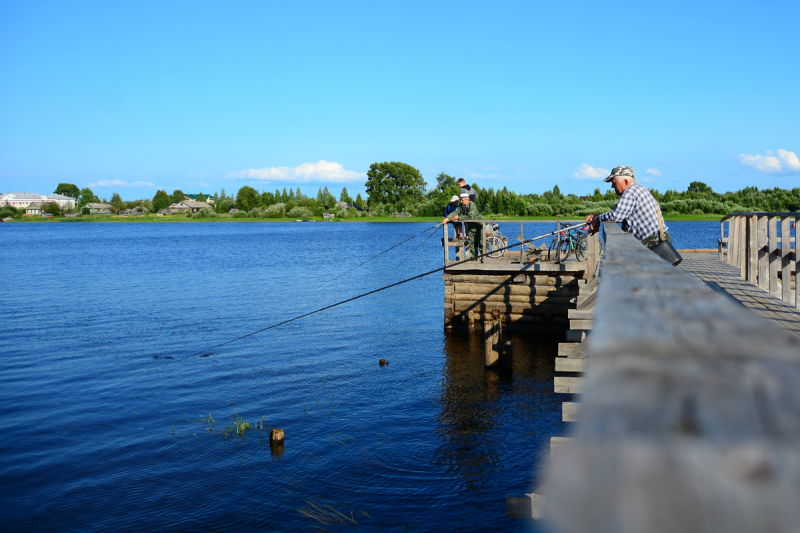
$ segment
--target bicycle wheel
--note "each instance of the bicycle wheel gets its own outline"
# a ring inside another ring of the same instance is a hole
[[[547,256],[547,261],[556,261],[557,249],[558,243],[559,243],[558,239],[554,238],[548,247]]]
[[[488,256],[494,258],[500,258],[504,256],[505,252],[504,248],[505,248],[504,242],[498,236],[492,236],[487,238],[486,243]]]
[[[578,239],[574,252],[576,257],[578,261],[586,261],[588,256],[588,239],[585,235]]]
[[[556,257],[556,262],[560,263],[566,261],[567,258],[571,250],[571,242],[569,238],[561,242],[557,250]]]

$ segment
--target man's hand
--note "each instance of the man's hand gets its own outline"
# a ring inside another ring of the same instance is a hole
[[[599,230],[600,226],[600,222],[596,214],[587,216],[585,221],[590,227],[590,234],[595,235]]]
[[[445,217],[441,224],[446,224],[448,221],[447,217],[446,219]]]
[[[458,215],[455,215],[453,218],[454,221],[457,221],[459,217]]]

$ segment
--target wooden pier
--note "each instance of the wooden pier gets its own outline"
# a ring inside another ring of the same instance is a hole
[[[568,313],[589,298],[596,288],[595,274],[599,256],[599,241],[597,235],[590,237],[586,261],[568,260],[558,263],[546,260],[546,248],[509,249],[503,258],[484,257],[482,261],[469,261],[451,265],[450,250],[455,249],[457,260],[462,261],[468,254],[463,242],[450,238],[445,224],[443,242],[446,268],[442,276],[445,284],[444,307],[445,328],[460,323],[470,324],[479,323],[483,326],[487,339],[487,366],[494,364],[500,354],[495,341],[500,327],[522,327],[542,331],[564,331],[570,328]],[[490,228],[497,221],[483,221],[484,228]],[[520,222],[520,236],[523,236],[524,222]]]
[[[722,262],[717,254],[685,254],[679,269],[671,267],[613,224],[605,223],[606,245],[594,311],[583,316],[578,309],[571,315],[592,331],[585,343],[563,350],[560,371],[583,372],[569,388],[580,393],[580,406],[571,401],[564,404],[562,419],[577,421],[568,437],[553,437],[545,490],[507,502],[509,510],[533,517],[543,512],[551,530],[561,532],[800,531],[800,393],[800,312],[790,303],[741,277],[741,266],[729,264],[727,249],[740,238],[721,235]],[[789,281],[798,264],[790,245],[771,253],[767,238],[767,273],[770,256],[790,257],[794,260],[779,278]],[[752,249],[756,258],[754,271],[758,273],[758,236]]]

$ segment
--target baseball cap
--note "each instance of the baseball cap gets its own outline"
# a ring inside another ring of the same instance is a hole
[[[455,195],[454,195],[450,198],[450,202],[455,202],[459,200],[459,197]]]
[[[461,193],[460,196],[462,198],[469,198],[469,194],[465,192],[463,193]]]
[[[635,179],[634,175],[634,171],[631,167],[627,166],[618,166],[613,168],[609,176],[603,180],[605,182],[609,182],[615,177],[629,177]]]

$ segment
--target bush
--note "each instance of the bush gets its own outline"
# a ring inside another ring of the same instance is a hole
[[[285,218],[286,215],[284,206],[280,206],[276,204],[268,207],[265,211],[265,218]]]
[[[298,206],[291,209],[288,213],[288,217],[298,219],[305,219],[312,218],[313,214],[311,210],[307,208]]]
[[[699,209],[693,209],[690,214],[693,215],[702,215],[706,213],[703,210]]]
[[[248,218],[249,216],[248,212],[243,210],[239,210],[232,215],[232,218]]]
[[[211,208],[203,208],[198,212],[193,214],[193,218],[215,218],[219,215]]]

